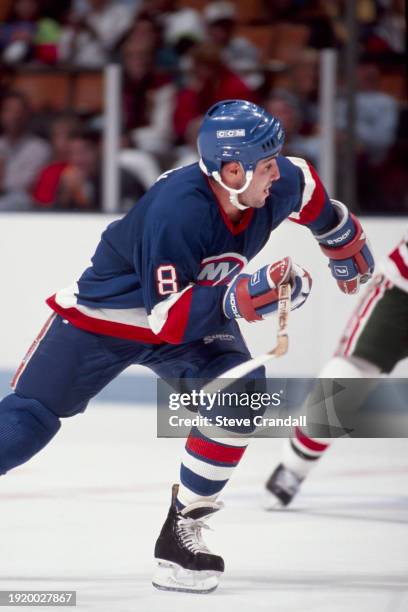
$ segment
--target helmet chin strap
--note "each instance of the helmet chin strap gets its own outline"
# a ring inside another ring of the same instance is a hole
[[[239,210],[243,211],[251,207],[249,207],[239,202],[238,195],[245,191],[248,187],[253,177],[253,171],[251,170],[246,171],[245,175],[246,179],[244,185],[239,189],[234,189],[226,185],[222,180],[220,173],[217,171],[215,171],[210,174],[201,158],[199,164],[200,169],[208,176],[212,176],[217,182],[223,188],[228,191],[229,195],[230,202]]]

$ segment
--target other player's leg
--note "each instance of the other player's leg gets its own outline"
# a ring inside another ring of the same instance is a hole
[[[407,355],[408,341],[407,337],[408,321],[408,294],[393,286],[384,276],[378,276],[366,291],[349,321],[334,357],[327,363],[319,374],[319,378],[376,378],[382,373],[389,373],[399,361]],[[330,439],[313,439],[297,427],[293,437],[285,442],[280,462],[266,482],[266,496],[264,504],[266,509],[278,509],[288,505],[299,491],[302,482],[330,447]],[[306,399],[305,410],[317,402],[313,394],[321,392],[317,389]]]

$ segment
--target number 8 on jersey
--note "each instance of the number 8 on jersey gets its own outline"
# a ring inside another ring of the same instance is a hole
[[[162,265],[157,268],[156,274],[157,288],[159,295],[166,295],[176,293],[178,292],[178,285],[176,269],[173,265],[170,264],[166,265]]]

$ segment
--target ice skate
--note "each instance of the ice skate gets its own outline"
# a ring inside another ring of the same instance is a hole
[[[276,468],[266,483],[265,487],[267,491],[265,500],[263,505],[266,510],[280,509],[289,505],[294,497],[299,491],[303,478],[300,477],[281,463]]]
[[[202,539],[202,529],[209,528],[205,521],[209,516],[221,508],[223,504],[212,502],[196,502],[178,511],[176,505],[176,499],[178,491],[178,485],[173,485],[171,506],[167,517],[155,546],[155,558],[158,563],[158,568],[152,583],[157,588],[163,590],[199,593],[209,593],[217,588],[220,576],[224,570],[224,562],[221,557],[211,553]]]

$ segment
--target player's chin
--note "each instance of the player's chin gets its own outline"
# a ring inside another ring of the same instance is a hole
[[[267,196],[268,195],[264,194],[254,203],[253,207],[256,208],[260,208],[264,206],[266,201]]]

